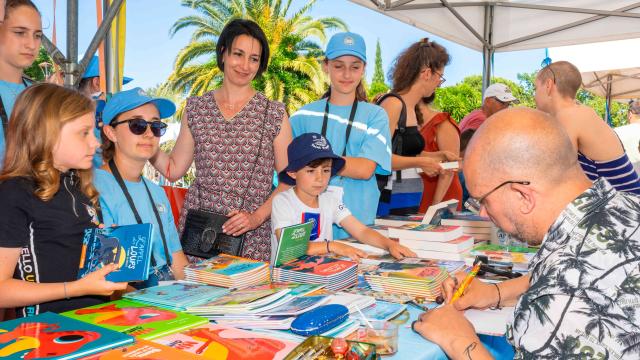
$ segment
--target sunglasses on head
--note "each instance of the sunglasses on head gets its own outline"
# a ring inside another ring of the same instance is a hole
[[[160,121],[147,121],[143,119],[137,118],[128,119],[110,123],[113,128],[123,123],[128,123],[129,129],[133,134],[137,135],[141,135],[146,132],[148,127],[150,127],[152,132],[155,137],[161,137],[166,132],[167,124]]]

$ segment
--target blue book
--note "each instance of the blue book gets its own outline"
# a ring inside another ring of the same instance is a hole
[[[31,317],[21,318],[0,323],[0,357],[4,360],[42,359],[53,360],[76,359],[132,343],[135,339],[131,336],[49,312]]]
[[[111,263],[116,263],[120,268],[108,274],[106,280],[120,282],[143,281],[148,279],[151,255],[152,224],[135,224],[115,227],[85,229],[82,251],[78,275],[79,279],[96,270]]]
[[[215,286],[181,281],[177,281],[164,285],[160,285],[131,292],[123,295],[124,298],[175,310],[183,311],[188,307],[200,305],[214,300],[229,293],[229,289]]]

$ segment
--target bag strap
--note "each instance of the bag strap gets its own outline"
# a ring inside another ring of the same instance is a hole
[[[347,148],[351,130],[357,109],[358,101],[357,96],[351,108],[347,126],[346,130],[345,141],[345,145],[342,154],[343,157],[346,156]],[[323,119],[323,123],[321,132],[322,136],[326,137],[326,133],[328,125],[329,103],[329,99],[327,96],[324,115]]]
[[[143,222],[140,216],[123,179],[113,159],[112,159],[107,163],[110,169],[122,191],[124,194],[138,224],[142,224]],[[166,259],[166,261],[169,267],[171,266],[171,261],[168,250],[162,221],[156,208],[155,203],[146,183],[142,177],[141,181],[143,182],[153,209],[154,213],[160,229],[160,232]],[[151,260],[152,266],[156,267],[156,262],[152,254]]]
[[[379,105],[388,97],[394,97],[401,101],[402,107],[401,112],[398,120],[397,127],[392,136],[392,154],[400,155],[403,151],[403,135],[406,131],[407,111],[406,105],[404,101],[400,95],[396,93],[390,92],[385,94],[379,98],[376,104]],[[397,170],[396,173],[396,178],[398,181],[402,181],[401,170]]]

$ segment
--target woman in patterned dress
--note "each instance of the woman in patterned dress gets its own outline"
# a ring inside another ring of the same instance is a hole
[[[203,209],[228,216],[229,220],[224,223],[223,232],[235,236],[246,234],[242,256],[267,261],[270,256],[270,219],[272,197],[281,190],[282,185],[272,193],[272,179],[274,167],[278,172],[286,167],[287,157],[286,150],[292,135],[284,104],[269,100],[251,87],[251,81],[268,67],[269,51],[266,36],[257,24],[249,20],[238,19],[228,23],[220,35],[216,48],[218,66],[224,75],[222,86],[216,90],[188,99],[182,121],[181,130],[171,154],[160,153],[151,161],[155,167],[172,182],[184,175],[194,160],[196,165],[196,177],[187,194],[180,218],[179,233],[183,232],[187,210],[192,209]]]

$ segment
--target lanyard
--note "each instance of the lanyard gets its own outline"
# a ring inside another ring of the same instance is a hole
[[[347,147],[354,118],[356,113],[358,101],[357,96],[353,103],[349,117],[347,126],[346,130],[345,141],[344,150],[343,148],[342,156],[346,156]],[[327,98],[325,109],[321,134],[326,137],[326,133],[328,124],[329,104],[329,98]]]
[[[1,96],[0,97],[0,117],[2,120],[2,125],[5,138],[6,138],[8,123],[9,118],[7,113]],[[26,80],[22,77],[22,83],[24,84],[25,88],[29,86],[29,85]]]
[[[137,210],[133,201],[113,159],[111,159],[108,164],[111,171],[124,194],[138,224],[142,224],[143,222]],[[167,265],[171,268],[171,259],[168,250],[162,221],[160,217],[154,201],[149,189],[143,177],[141,177],[141,180],[144,185],[159,227]],[[151,259],[152,267],[156,265],[153,255]]]

